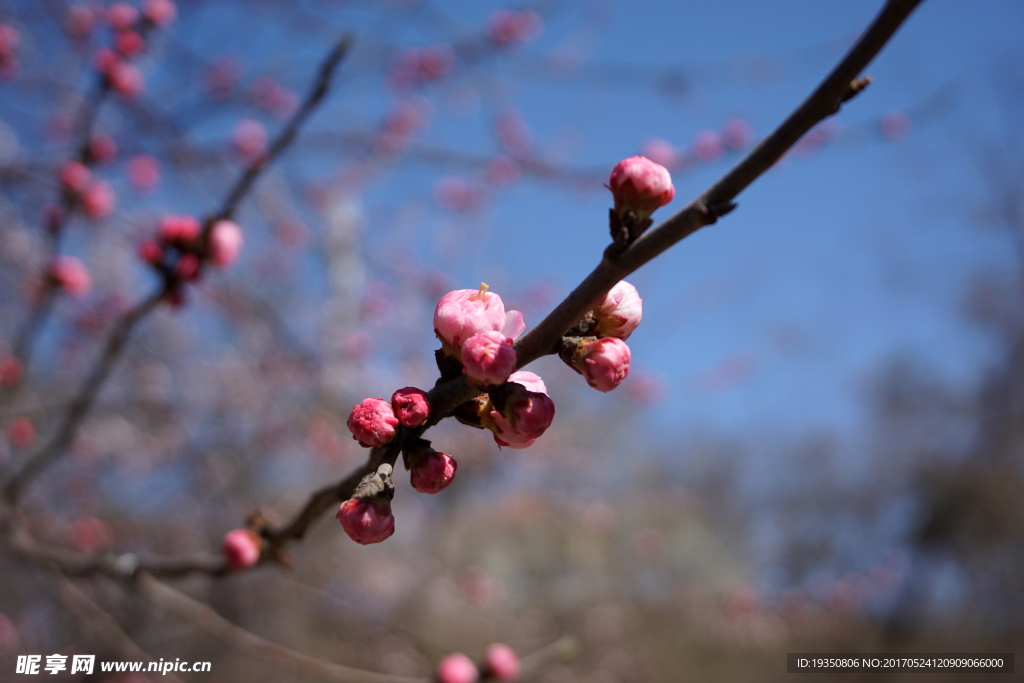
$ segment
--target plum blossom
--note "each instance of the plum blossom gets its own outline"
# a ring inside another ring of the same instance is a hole
[[[395,414],[404,426],[412,428],[417,427],[424,423],[430,414],[430,404],[426,392],[414,387],[406,387],[396,391],[393,395],[391,401]]]
[[[242,232],[238,225],[228,220],[220,220],[215,223],[211,229],[208,248],[209,258],[215,266],[224,268],[232,264],[237,258],[244,244],[244,240]]]
[[[64,255],[56,255],[48,267],[48,276],[51,283],[64,290],[73,297],[80,298],[88,294],[91,289],[91,278],[88,270],[84,264],[76,258]]]
[[[618,386],[628,375],[631,355],[629,348],[623,340],[613,337],[607,337],[585,342],[576,354],[574,366],[586,379],[590,386],[604,392],[610,391]]]
[[[340,505],[337,517],[342,527],[352,540],[364,545],[382,542],[394,534],[395,520],[390,508],[390,502],[379,496],[373,498],[353,499],[346,501]]]
[[[259,537],[255,532],[245,529],[237,529],[227,533],[223,538],[222,547],[225,558],[229,567],[234,570],[242,570],[253,566],[258,562],[261,552],[261,542]]]
[[[380,447],[392,440],[396,433],[396,428],[400,423],[393,411],[391,404],[380,398],[367,398],[355,406],[348,419],[347,424],[355,439],[364,447]]]
[[[411,469],[411,483],[414,489],[422,493],[435,494],[447,487],[453,479],[457,468],[457,463],[450,455],[429,449]]]
[[[614,168],[610,177],[608,187],[613,194],[615,201],[615,209],[621,218],[631,211],[642,221],[646,219],[658,208],[672,201],[675,193],[669,172],[662,166],[642,156],[635,156],[620,161]]]
[[[463,289],[448,293],[439,301],[434,314],[434,331],[448,349],[458,351],[461,347],[463,342],[475,334],[492,331],[499,332],[503,330],[506,324],[506,312],[501,298],[496,294],[488,291],[487,285],[482,285],[479,290]]]
[[[512,340],[500,332],[491,331],[474,334],[462,345],[461,358],[464,366],[463,371],[469,378],[471,382],[484,385],[499,385],[505,382],[509,375],[514,371],[518,355],[512,345]]]
[[[487,647],[484,657],[484,669],[486,675],[498,681],[509,682],[518,680],[521,669],[519,659],[514,650],[510,647],[501,643],[494,643]]]
[[[479,679],[479,673],[474,663],[465,655],[461,653],[455,653],[447,656],[440,661],[437,667],[436,674],[438,683],[476,683]]]
[[[635,287],[624,281],[620,281],[608,292],[603,301],[593,312],[597,322],[597,335],[605,337],[616,337],[624,340],[628,338],[640,323],[642,315],[642,302]]]

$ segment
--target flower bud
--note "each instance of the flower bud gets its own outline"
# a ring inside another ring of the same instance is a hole
[[[194,254],[190,253],[185,253],[180,256],[177,262],[175,270],[175,274],[180,280],[187,281],[197,280],[200,274],[201,264],[198,257]]]
[[[457,463],[450,455],[430,449],[422,455],[417,463],[411,468],[411,483],[414,489],[422,493],[435,494],[447,487],[453,479],[457,468]]]
[[[624,281],[620,281],[609,291],[604,300],[593,312],[597,322],[596,333],[603,337],[616,337],[624,340],[628,338],[641,321],[642,313],[642,302],[635,287]]]
[[[12,419],[7,426],[7,437],[12,447],[19,448],[24,448],[30,446],[35,442],[36,436],[36,431],[31,421],[27,418],[23,416],[19,416]]]
[[[393,411],[391,404],[380,398],[367,398],[355,406],[348,419],[347,424],[355,439],[364,447],[380,447],[392,440],[396,433],[396,428],[400,423]]]
[[[412,428],[417,427],[424,423],[430,414],[430,404],[426,392],[414,387],[406,387],[394,392],[391,401],[395,414],[404,426]]]
[[[506,324],[506,314],[503,302],[497,294],[489,292],[485,284],[478,290],[465,289],[453,291],[442,297],[435,310],[434,319],[435,334],[440,338],[447,351],[458,351],[465,340],[477,333],[503,330]],[[457,352],[448,354],[458,356]]]
[[[379,495],[371,498],[355,499],[350,499],[340,505],[337,517],[343,528],[352,540],[364,545],[382,542],[394,533],[395,521],[390,508],[390,502]]]
[[[70,295],[77,298],[85,296],[91,289],[91,278],[88,270],[84,264],[76,258],[70,256],[58,255],[52,259],[47,272],[50,282],[55,286],[65,290]]]
[[[122,61],[115,61],[106,73],[110,87],[114,92],[130,99],[138,97],[143,91],[145,87],[144,77],[138,67],[133,64]]]
[[[160,162],[152,156],[144,155],[137,155],[127,161],[125,169],[129,183],[137,190],[145,192],[155,189],[161,183],[161,171]]]
[[[436,673],[438,683],[476,683],[479,678],[479,673],[474,663],[465,655],[461,653],[455,653],[445,657],[439,662]]]
[[[92,174],[88,167],[77,161],[69,161],[62,166],[59,173],[61,184],[66,188],[76,193],[81,194],[85,192],[92,180]]]
[[[171,0],[146,0],[143,6],[143,13],[147,20],[156,26],[165,27],[174,22],[177,16],[177,5]]]
[[[255,532],[245,529],[237,529],[227,533],[223,539],[222,547],[228,566],[234,570],[242,570],[255,565],[259,560],[261,553],[261,540]]]
[[[615,201],[615,210],[622,220],[627,212],[633,212],[640,222],[644,221],[658,208],[671,202],[675,193],[669,172],[662,166],[642,156],[636,156],[620,161],[614,168],[611,174],[608,187],[613,194]]]
[[[590,386],[603,392],[607,392],[617,387],[628,375],[631,356],[629,347],[620,339],[613,337],[607,337],[584,342],[576,353],[573,365],[586,379]]]
[[[502,643],[493,643],[486,649],[484,657],[484,674],[499,681],[510,682],[518,680],[521,668],[518,657],[512,648]]]
[[[86,189],[81,198],[83,211],[90,219],[99,220],[109,217],[113,213],[116,199],[114,193],[109,184],[101,180],[93,180]]]
[[[158,266],[162,263],[163,257],[163,250],[159,244],[154,240],[145,240],[138,246],[138,253],[141,259],[153,266]]]
[[[115,142],[109,135],[103,134],[96,134],[90,139],[88,150],[90,156],[99,164],[104,164],[109,163],[115,159],[117,154],[117,147]]]
[[[228,220],[220,220],[213,225],[210,235],[209,248],[209,259],[218,267],[226,267],[232,264],[237,258],[244,244],[244,240],[242,232],[238,225]]]
[[[511,339],[503,336],[500,332],[493,331],[476,334],[468,338],[461,348],[461,358],[464,366],[463,371],[468,376],[471,383],[486,385],[502,385],[515,369],[518,354],[513,348]]]
[[[21,361],[15,356],[8,356],[0,359],[0,386],[14,386],[20,383],[23,376],[23,366]]]
[[[244,163],[252,163],[266,151],[268,136],[266,129],[260,122],[253,119],[243,119],[238,122],[233,132],[233,143],[235,150]]]
[[[546,387],[540,377],[529,371],[521,371],[511,375],[506,385],[496,393],[495,404],[515,432],[528,439],[535,439],[540,437],[552,423],[555,413],[555,407],[547,392]]]
[[[139,16],[138,10],[132,5],[126,2],[118,2],[109,6],[107,10],[107,20],[111,27],[118,30],[127,30],[133,27]]]
[[[179,248],[187,248],[201,236],[202,228],[198,220],[191,216],[185,215],[167,215],[161,219],[158,229],[158,237],[162,243]]]

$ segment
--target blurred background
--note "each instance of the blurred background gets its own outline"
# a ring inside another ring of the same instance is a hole
[[[228,578],[192,577],[172,584],[247,631],[320,659],[399,676],[428,676],[441,655],[460,650],[475,658],[494,640],[527,654],[569,634],[580,644],[575,658],[545,662],[529,678],[547,683],[785,678],[785,652],[1009,652],[1024,634],[1022,458],[1024,451],[1024,9],[1018,1],[925,1],[866,72],[874,85],[803,139],[738,199],[739,209],[630,276],[644,301],[644,321],[631,338],[632,373],[617,391],[600,395],[553,356],[534,363],[558,408],[554,425],[530,450],[499,451],[489,434],[446,421],[427,437],[460,463],[455,482],[438,496],[420,495],[397,476],[395,536],[378,546],[357,546],[326,515],[292,551],[293,569],[268,565]],[[0,470],[6,478],[56,431],[120,315],[161,285],[137,252],[165,214],[211,215],[243,171],[293,115],[331,46],[346,32],[356,37],[329,96],[294,143],[238,207],[245,248],[231,269],[207,272],[178,305],[162,303],[140,323],[66,452],[25,490],[19,515],[38,540],[83,552],[169,556],[219,550],[221,537],[257,508],[272,522],[290,518],[313,490],[343,477],[366,459],[344,424],[355,402],[436,380],[432,312],[443,293],[486,283],[533,326],[595,266],[607,242],[608,173],[619,159],[641,153],[671,168],[677,199],[654,216],[666,219],[722,175],[805,98],[870,22],[881,3],[554,0],[514,6],[470,0],[178,0],[176,22],[146,32],[127,79],[99,102],[89,135],[91,173],[109,189],[67,214],[56,249],[86,265],[90,287],[65,285],[32,332],[29,362],[0,372]],[[60,168],[76,155],[101,48],[136,49],[110,26],[121,9],[57,0],[1,0],[0,51],[0,361],[12,358],[40,300]],[[94,653],[101,659],[126,659],[76,597],[107,613],[150,657],[212,661],[212,674],[180,674],[181,680],[319,680],[222,642],[126,585],[101,576],[69,582],[51,568],[10,556],[0,553],[0,670],[12,672],[17,654]]]

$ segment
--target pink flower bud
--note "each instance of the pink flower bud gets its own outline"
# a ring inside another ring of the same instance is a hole
[[[92,179],[91,171],[82,163],[75,161],[69,161],[62,166],[59,173],[60,180],[63,186],[79,194],[84,193]]]
[[[235,127],[233,135],[233,143],[236,151],[244,162],[248,163],[254,161],[266,151],[268,136],[266,129],[260,122],[252,119],[242,119]]]
[[[238,225],[231,221],[221,220],[213,225],[210,235],[209,252],[209,258],[217,267],[226,267],[232,264],[237,258],[243,246],[244,241],[242,232]]]
[[[671,202],[675,193],[670,174],[664,167],[641,156],[635,156],[621,161],[616,165],[611,174],[608,187],[612,191],[615,201],[615,208],[621,217],[628,211],[632,211],[641,221],[646,219],[658,208]]]
[[[199,259],[195,254],[189,253],[185,253],[180,256],[176,265],[175,274],[180,280],[187,281],[192,281],[198,279],[201,265]]]
[[[245,529],[237,529],[227,533],[223,539],[222,548],[229,567],[234,570],[242,570],[254,566],[259,560],[261,553],[261,540],[255,532]]]
[[[140,258],[151,265],[156,266],[160,265],[163,259],[163,250],[159,244],[154,240],[145,240],[139,245],[138,252]]]
[[[0,24],[0,77],[11,78],[15,76],[18,69],[19,64],[16,52],[20,39],[20,34],[15,28],[7,25]]]
[[[48,276],[54,285],[64,290],[73,297],[79,298],[85,296],[91,289],[91,278],[88,270],[82,262],[72,256],[58,255],[53,258],[48,269]]]
[[[750,144],[753,137],[753,128],[749,122],[742,118],[734,117],[725,121],[722,128],[722,138],[726,147],[733,150],[740,150],[746,147]]]
[[[396,433],[396,428],[400,423],[393,411],[391,404],[380,398],[367,398],[355,407],[347,420],[347,424],[355,439],[364,447],[380,447],[391,441]]]
[[[116,51],[126,58],[131,58],[136,56],[141,53],[145,46],[145,42],[142,36],[138,32],[131,30],[119,31],[115,37],[114,44]]]
[[[464,341],[475,334],[492,331],[498,332],[504,328],[506,323],[506,312],[501,298],[496,294],[487,291],[487,286],[483,285],[480,290],[458,290],[448,293],[439,301],[434,314],[434,329],[436,334],[448,347],[458,350]]]
[[[124,2],[118,2],[111,5],[107,10],[107,21],[114,29],[121,30],[127,30],[133,27],[137,21],[139,16],[138,10],[131,4]]]
[[[412,428],[417,427],[424,423],[430,414],[430,404],[426,392],[414,387],[404,387],[393,394],[391,402],[395,413],[399,420],[404,426]]]
[[[880,125],[883,135],[886,139],[894,141],[906,136],[911,131],[912,125],[912,121],[909,115],[905,112],[901,110],[895,110],[882,117]]]
[[[466,340],[461,349],[461,357],[463,365],[463,372],[468,375],[470,382],[485,385],[499,385],[505,382],[509,376],[515,369],[517,354],[512,345],[512,340],[495,331],[475,334]]]
[[[522,437],[529,439],[539,438],[550,426],[555,414],[555,406],[548,395],[541,379],[532,373],[524,371],[508,377],[512,386],[509,398],[505,402],[503,415],[508,421],[511,428]],[[542,391],[530,390],[526,385],[535,387],[540,386]],[[527,379],[523,375],[531,375],[537,380]]]
[[[228,97],[240,77],[242,68],[237,59],[222,55],[213,60],[206,73],[204,85],[208,96],[215,100],[222,100]]]
[[[113,214],[116,198],[109,184],[101,180],[94,180],[89,185],[82,196],[82,208],[86,215],[95,220],[106,218]]]
[[[514,429],[508,419],[496,410],[492,410],[483,421],[483,425],[492,431],[494,440],[499,447],[506,447],[514,449],[525,449],[532,445],[537,440],[518,432]]]
[[[604,300],[593,312],[597,321],[597,335],[607,337],[616,337],[624,340],[628,338],[641,321],[642,313],[642,302],[635,287],[624,281],[620,281],[609,291]]]
[[[388,538],[394,533],[395,521],[388,501],[380,497],[359,499],[350,499],[340,505],[337,517],[343,528],[352,540],[364,545],[382,542]]]
[[[723,141],[721,136],[717,132],[710,130],[702,130],[697,133],[694,138],[692,144],[692,152],[694,157],[700,161],[705,162],[709,162],[718,158],[723,152]]]
[[[115,52],[108,48],[100,48],[94,53],[93,60],[94,68],[100,73],[108,76],[115,66],[120,60]]]
[[[143,13],[147,20],[156,26],[161,27],[165,27],[174,22],[177,17],[177,5],[171,0],[147,0],[143,6]]]
[[[499,681],[510,682],[518,680],[520,673],[520,662],[514,650],[510,647],[501,643],[494,643],[487,647],[484,657],[484,666],[485,674]]]
[[[152,156],[144,155],[137,155],[128,160],[126,166],[126,172],[129,183],[138,191],[149,191],[154,189],[161,183],[161,169],[160,162]]]
[[[109,68],[107,75],[110,87],[113,91],[127,98],[136,98],[144,91],[145,83],[141,71],[133,64],[122,61],[118,61]]]
[[[487,35],[492,42],[500,46],[508,46],[532,41],[539,35],[543,27],[543,21],[539,14],[532,10],[514,11],[500,9],[493,12],[487,20]]]
[[[664,138],[652,138],[645,142],[641,150],[641,154],[655,163],[668,168],[673,168],[676,164],[679,157],[679,153],[675,146]]]
[[[7,437],[12,447],[19,448],[24,448],[30,446],[35,442],[36,436],[36,432],[34,427],[31,422],[26,417],[20,416],[12,419],[7,426]]]
[[[411,483],[414,489],[422,493],[435,494],[447,487],[453,479],[457,468],[457,463],[450,455],[431,450],[421,458],[411,471]]]
[[[20,383],[23,375],[23,366],[21,361],[15,356],[8,356],[0,360],[0,386],[14,386]]]
[[[461,653],[457,653],[446,656],[439,662],[436,673],[438,683],[476,683],[479,678],[479,673],[474,663],[465,655]]]
[[[72,38],[81,39],[88,37],[91,34],[94,27],[96,18],[93,12],[90,8],[83,5],[71,5],[66,11],[64,19],[64,29]]]
[[[158,230],[158,237],[165,244],[178,247],[187,247],[201,236],[202,229],[198,220],[191,216],[185,215],[167,215],[162,218]]]
[[[604,392],[610,391],[618,386],[628,375],[631,356],[629,346],[619,338],[607,337],[587,342],[577,357],[575,367],[586,379],[590,386]]]
[[[99,164],[106,164],[111,162],[116,158],[117,152],[117,147],[115,142],[109,135],[101,134],[96,134],[91,139],[89,145],[89,155]]]

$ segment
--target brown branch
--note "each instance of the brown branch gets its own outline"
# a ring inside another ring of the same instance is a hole
[[[429,683],[427,678],[396,676],[359,669],[321,660],[270,641],[243,629],[220,616],[212,608],[161,582],[147,574],[140,574],[137,582],[143,594],[157,605],[191,622],[214,637],[246,654],[270,662],[282,664],[323,680],[350,683]]]

